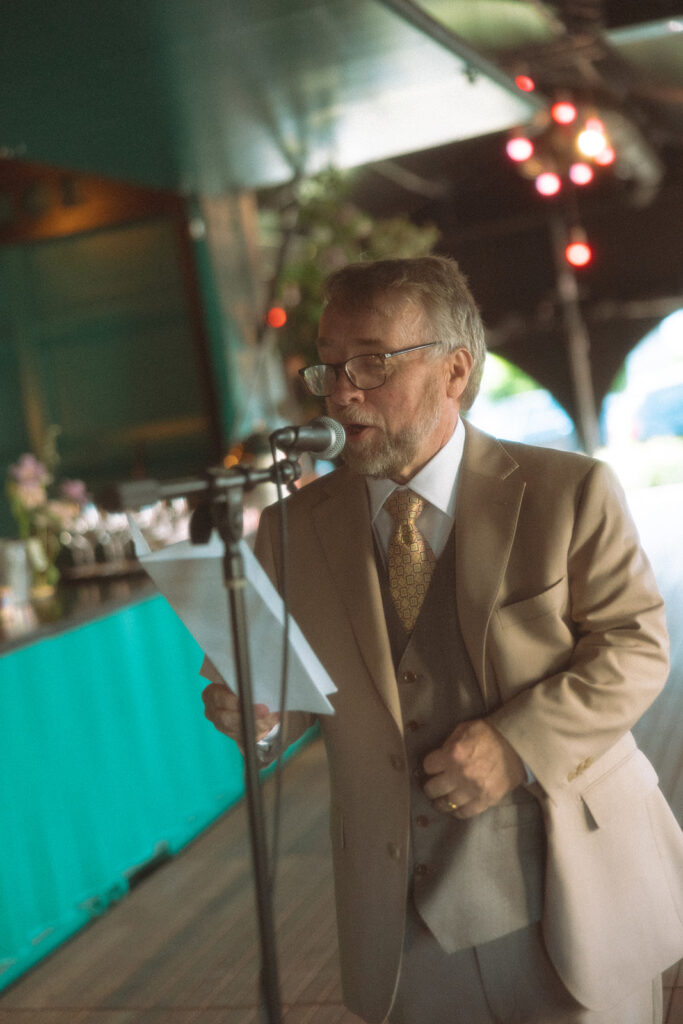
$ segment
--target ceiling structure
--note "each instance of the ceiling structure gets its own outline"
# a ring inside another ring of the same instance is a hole
[[[578,345],[588,349],[597,410],[629,350],[665,316],[683,305],[683,4],[632,0],[567,0],[551,3],[493,0],[425,0],[421,5],[509,75],[529,74],[547,102],[566,97],[595,110],[608,127],[618,159],[587,188],[568,186],[551,199],[538,196],[532,181],[522,177],[504,154],[508,133],[496,133],[405,156],[364,169],[355,186],[356,198],[379,216],[406,210],[416,222],[434,222],[442,231],[439,250],[456,257],[467,274],[486,321],[490,347],[517,364],[548,387],[575,418],[581,420],[580,398],[573,375],[567,333],[579,329]],[[577,224],[584,229],[595,251],[592,263],[571,275],[561,266],[560,243],[568,230]]]
[[[683,3],[679,0],[107,0],[4,0],[0,71],[0,157],[47,164],[186,194],[218,195],[230,190],[271,188],[329,165],[359,168],[355,197],[377,216],[406,212],[417,221],[433,221],[441,229],[440,249],[457,257],[468,275],[487,324],[491,346],[532,373],[577,417],[580,403],[566,343],[567,332],[582,327],[599,404],[628,349],[665,314],[683,304]],[[551,100],[565,93],[600,112],[614,139],[618,162],[586,190],[566,189],[550,200],[542,199],[504,156],[505,140],[515,126],[538,128]],[[595,245],[594,262],[558,289],[557,238],[566,227],[579,221]],[[532,75],[538,88],[530,95],[513,85],[520,71]]]
[[[543,102],[518,92],[511,79],[444,28],[436,39],[381,0],[105,0],[97,5],[88,0],[3,0],[0,75],[0,154],[63,166],[181,192],[215,195],[230,189],[270,186],[330,166],[347,167],[504,129],[531,116]]]

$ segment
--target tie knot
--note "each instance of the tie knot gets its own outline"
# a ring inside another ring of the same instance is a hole
[[[405,523],[413,523],[420,514],[424,507],[424,499],[410,490],[400,490],[396,489],[389,497],[385,503],[385,508],[396,524]]]

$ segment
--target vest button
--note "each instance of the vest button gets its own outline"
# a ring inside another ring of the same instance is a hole
[[[420,724],[415,720],[410,720],[405,723],[406,729],[411,732],[415,732],[420,728]]]
[[[404,671],[401,678],[402,682],[407,683],[415,683],[418,679],[418,674],[412,671]]]
[[[429,823],[429,818],[425,815],[418,815],[416,818],[416,822],[419,826],[424,828],[428,827]]]
[[[394,754],[390,756],[390,761],[391,765],[395,770],[399,771],[404,768],[404,763],[403,758],[399,755]]]
[[[387,850],[389,855],[391,859],[395,860],[399,860],[401,855],[399,846],[396,843],[390,842],[387,845]]]
[[[424,877],[428,873],[429,869],[427,865],[423,863],[415,865],[414,872],[415,876],[420,877]]]

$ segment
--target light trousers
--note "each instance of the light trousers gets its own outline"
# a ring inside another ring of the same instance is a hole
[[[448,954],[443,951],[410,903],[401,972],[396,999],[387,1024],[662,1024],[663,1007],[661,978],[625,996],[623,1001],[606,1011],[589,1010],[577,1003],[560,980],[547,954],[539,924],[532,925],[481,946]]]

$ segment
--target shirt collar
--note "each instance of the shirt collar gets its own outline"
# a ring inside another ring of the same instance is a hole
[[[409,482],[406,487],[418,494],[432,505],[453,519],[455,514],[455,486],[464,448],[465,430],[460,416],[454,431],[449,440]],[[370,503],[371,518],[373,522],[389,495],[399,486],[391,479],[366,477],[366,482]]]

